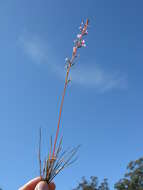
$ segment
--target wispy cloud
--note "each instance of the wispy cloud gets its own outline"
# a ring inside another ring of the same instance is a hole
[[[44,43],[44,42],[41,41],[37,36],[33,36],[25,34],[23,35],[21,35],[18,40],[19,40],[19,43],[22,48],[27,55],[31,58],[32,58],[35,63],[42,63],[48,60],[48,50]]]
[[[25,55],[29,57],[34,63],[39,64],[47,64],[48,66],[48,71],[53,73],[57,76],[64,79],[64,72],[63,68],[60,67],[56,62],[55,58],[53,58],[51,51],[51,50],[48,45],[43,41],[45,40],[40,39],[38,36],[34,35],[30,35],[26,33],[22,34],[24,35],[19,36],[18,43],[22,50],[24,51]],[[52,62],[50,61],[53,60]]]
[[[103,92],[114,89],[122,89],[126,88],[127,84],[127,80],[125,76],[122,74],[118,72],[110,70],[106,70],[97,64],[93,64],[93,63],[91,64],[95,66],[87,67],[81,67],[80,69],[76,68],[78,69],[72,71],[72,81],[81,85],[87,86],[88,87],[95,88],[99,91],[97,92]]]
[[[91,65],[90,67],[84,66],[83,65],[79,67],[77,63],[77,68],[72,70],[71,74],[72,78],[72,82],[86,87],[96,88],[98,92],[105,92],[114,89],[122,89],[126,87],[127,83],[126,77],[122,74],[117,72],[110,69],[106,70],[104,68],[97,64],[93,64],[88,63],[88,66]],[[25,53],[36,63],[40,64],[42,63],[46,63],[49,67],[49,71],[55,73],[57,77],[63,78],[65,77],[63,68],[56,64],[56,60],[52,61],[52,65],[50,61],[52,59],[51,54],[51,49],[49,49],[47,45],[40,39],[36,36],[21,35],[19,39],[20,44]]]

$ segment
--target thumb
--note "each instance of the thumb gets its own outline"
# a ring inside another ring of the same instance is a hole
[[[41,181],[36,185],[35,190],[55,190],[55,184],[53,183],[47,184],[47,182],[43,181]]]
[[[36,185],[35,190],[49,190],[49,186],[48,186],[47,182],[42,181],[40,182]]]

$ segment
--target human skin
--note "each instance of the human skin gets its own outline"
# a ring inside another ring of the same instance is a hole
[[[52,182],[49,184],[46,183],[48,182],[42,181],[40,177],[36,177],[38,178],[35,178],[30,181],[22,187],[18,189],[21,190],[55,190],[55,184]]]

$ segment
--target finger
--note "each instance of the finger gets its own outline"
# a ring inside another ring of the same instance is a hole
[[[55,190],[55,184],[53,183],[48,184],[46,183],[48,182],[42,181],[40,182],[36,185],[35,190]]]
[[[36,185],[35,190],[49,190],[49,187],[47,183],[48,182],[42,181],[40,182]]]
[[[49,185],[49,189],[51,190],[55,190],[56,187],[54,183],[52,181]]]
[[[41,181],[41,177],[36,177],[38,178],[34,178],[34,179],[30,181],[22,187],[18,190],[34,190],[37,184]]]

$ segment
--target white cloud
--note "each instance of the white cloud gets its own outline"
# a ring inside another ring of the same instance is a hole
[[[34,63],[41,64],[47,64],[49,68],[49,71],[52,72],[56,73],[57,76],[61,78],[65,77],[64,76],[64,69],[60,67],[60,66],[55,63],[54,64],[55,60],[51,55],[51,50],[44,41],[40,39],[36,36],[29,35],[26,33],[23,34],[25,35],[21,35],[18,40],[19,43],[21,48],[22,48],[24,52],[28,57],[32,59]],[[52,62],[49,60],[53,60]]]
[[[25,35],[20,36],[19,41],[20,45],[23,49],[25,53],[37,63],[40,63],[48,60],[48,56],[47,55],[48,51],[47,48],[42,41],[35,36],[29,36],[25,34]]]
[[[88,68],[82,65],[81,64],[79,68],[79,65],[73,66],[77,68],[72,70],[71,74],[72,78],[72,82],[77,84],[80,85],[93,88],[96,88],[98,92],[103,92],[108,91],[114,89],[122,89],[126,87],[127,83],[126,77],[118,73],[111,70],[106,70],[104,69],[100,66],[96,64],[91,63],[93,64],[88,63]],[[40,64],[41,63],[46,63],[49,67],[50,71],[55,73],[57,77],[63,78],[65,77],[64,70],[64,68],[56,64],[56,60],[52,60],[52,65],[50,61],[52,59],[51,55],[51,51],[48,47],[43,41],[38,38],[34,36],[22,35],[19,39],[20,44],[24,51],[29,57],[33,59],[33,61]]]
[[[72,81],[81,85],[87,86],[88,87],[95,88],[100,92],[104,92],[113,89],[122,89],[126,87],[127,86],[127,82],[126,77],[120,74],[121,73],[114,72],[110,70],[104,70],[103,68],[96,64],[95,63],[93,68],[93,66],[90,67],[83,67],[83,65],[80,69],[76,68],[78,69],[72,71]],[[88,66],[90,65],[89,63]],[[93,63],[91,64],[93,65]]]

